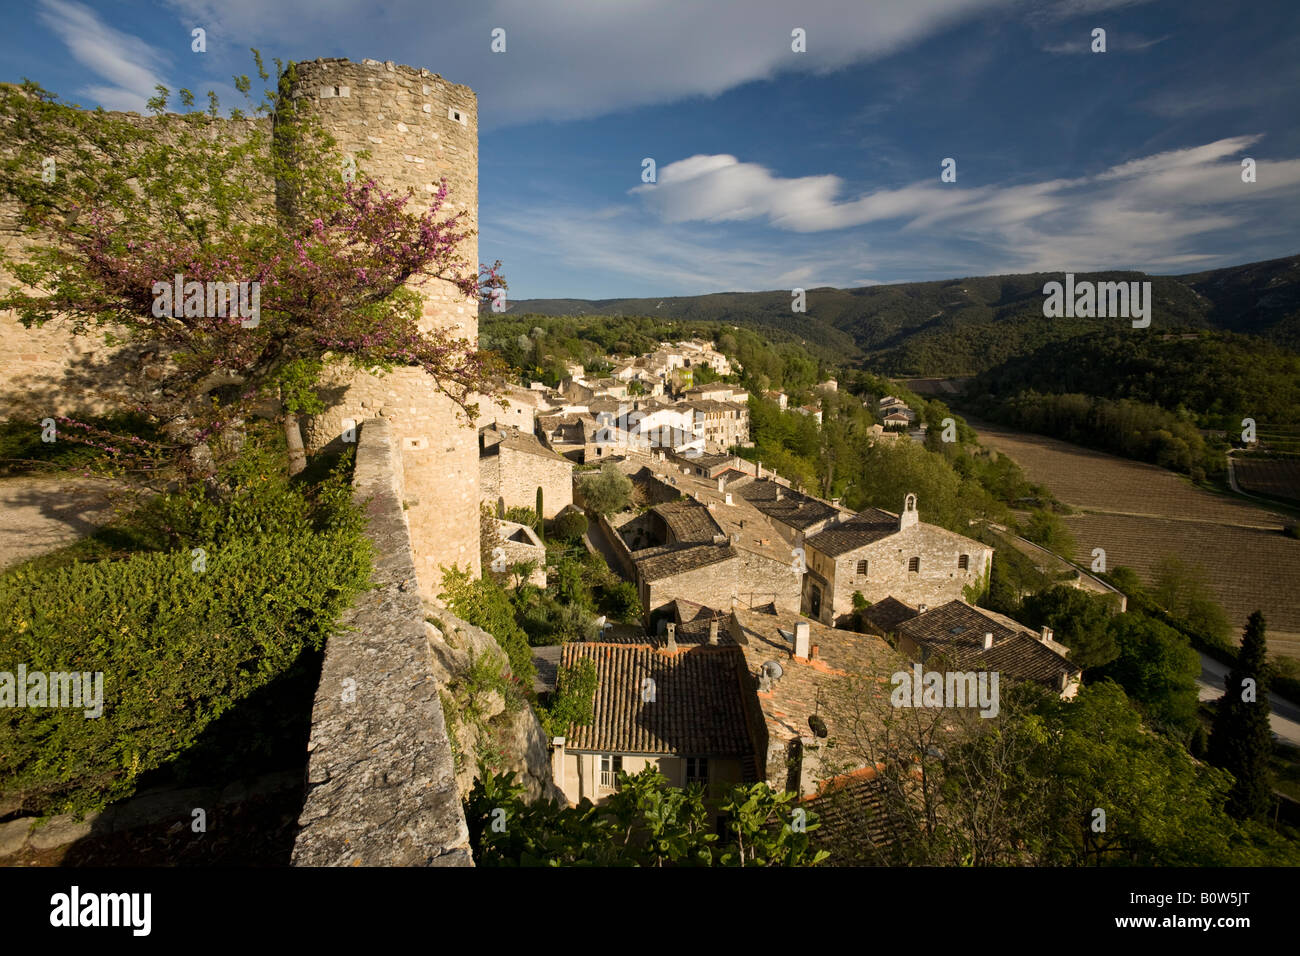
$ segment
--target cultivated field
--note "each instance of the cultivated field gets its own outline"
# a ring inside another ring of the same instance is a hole
[[[1251,610],[1262,610],[1268,622],[1270,646],[1277,652],[1300,658],[1300,540],[1286,538],[1280,531],[1289,519],[1279,512],[1203,491],[1168,471],[1047,438],[971,420],[985,446],[1002,451],[1021,465],[1030,480],[1047,485],[1058,499],[1084,512],[1065,519],[1077,539],[1079,564],[1090,566],[1092,548],[1104,548],[1108,566],[1130,565],[1147,580],[1158,558],[1169,553],[1205,570],[1210,587],[1236,626],[1242,625]]]
[[[1300,503],[1300,459],[1274,459],[1243,457],[1234,457],[1234,469],[1238,485],[1245,492],[1294,501]]]

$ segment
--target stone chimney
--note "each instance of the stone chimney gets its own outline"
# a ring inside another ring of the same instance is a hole
[[[708,643],[714,646],[719,645],[719,621],[715,618],[710,621]]]
[[[563,790],[565,781],[564,764],[566,738],[562,736],[555,736],[552,741],[551,766],[553,779],[557,787]]]
[[[983,645],[985,650],[992,648],[994,641],[994,637],[992,632],[987,632],[984,634]]]
[[[1041,629],[1040,636],[1040,640],[1045,644],[1052,640],[1054,631],[1049,627],[1044,625]]]
[[[781,501],[783,497],[783,492],[781,486],[777,484],[775,491],[775,501]]]
[[[734,504],[733,500],[732,493],[728,492],[725,495],[725,503],[727,506],[731,506]]]
[[[805,621],[800,621],[795,624],[794,635],[794,657],[806,660],[810,658],[810,624]]]
[[[675,637],[676,627],[676,623],[668,623],[666,627],[667,651],[674,654],[678,649]]]
[[[723,493],[725,490],[725,478],[721,476],[718,476],[717,481],[717,489],[719,493]]]

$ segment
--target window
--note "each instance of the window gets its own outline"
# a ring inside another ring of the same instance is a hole
[[[708,786],[708,759],[701,757],[687,757],[686,762],[686,769],[685,782],[688,786],[693,783],[697,783]]]
[[[966,554],[961,554],[958,559],[958,570],[967,570],[969,567],[969,556]]]
[[[600,788],[604,790],[617,791],[618,787],[617,775],[622,769],[622,760],[621,755],[600,755]]]
[[[908,571],[914,573],[919,572],[919,556],[914,556],[909,559],[908,566]]]
[[[861,577],[866,577],[868,574],[868,560],[859,560],[857,563],[857,575]]]

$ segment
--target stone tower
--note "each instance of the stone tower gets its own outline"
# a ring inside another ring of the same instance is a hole
[[[443,213],[468,210],[468,226],[477,229],[477,113],[475,92],[422,69],[371,60],[319,59],[296,64],[297,77],[292,96],[308,100],[344,155],[367,151],[370,158],[358,161],[359,171],[375,177],[386,189],[402,191],[410,186],[417,200],[431,199],[445,177],[449,191]],[[304,422],[304,442],[314,452],[345,434],[345,421],[381,417],[389,420],[401,453],[403,496],[415,554],[420,591],[427,598],[439,593],[442,566],[468,566],[476,576],[480,571],[477,436],[449,399],[436,392],[429,377],[419,369],[398,369],[379,377],[337,367],[327,373],[325,393],[330,411]],[[428,280],[412,287],[423,296],[423,328],[453,328],[458,336],[477,340],[477,302],[464,297],[448,282]],[[477,238],[468,239],[460,255],[473,269],[478,267]]]

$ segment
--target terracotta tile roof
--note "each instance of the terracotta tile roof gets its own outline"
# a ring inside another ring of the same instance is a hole
[[[900,822],[890,814],[884,783],[872,768],[863,768],[858,771],[826,782],[818,794],[805,800],[802,805],[817,814],[820,826],[813,833],[814,843],[832,853],[826,863],[856,865],[875,863],[887,865],[896,861],[891,849],[901,842],[904,830]]]
[[[850,675],[887,681],[905,662],[882,638],[825,626],[792,611],[777,608],[775,615],[738,607],[730,613],[734,623],[733,636],[741,645],[750,674],[757,674],[765,662],[775,659],[782,667],[783,675],[772,682],[768,691],[759,693],[759,703],[771,737],[786,740],[810,734],[808,718],[817,712],[825,717],[828,692],[843,676]],[[793,658],[793,633],[797,622],[808,622],[811,645],[818,645],[818,658],[807,661]],[[837,729],[833,725],[828,728],[833,738]]]
[[[687,499],[656,505],[652,510],[663,518],[670,532],[677,542],[713,543],[714,537],[723,534],[722,528],[713,518],[706,506],[693,499]]]
[[[757,480],[740,487],[739,495],[766,516],[793,529],[802,530],[841,513],[830,505],[769,480]],[[777,499],[778,491],[781,497]]]
[[[570,642],[563,646],[562,664],[569,667],[581,659],[591,659],[597,668],[598,682],[593,709],[594,719],[590,726],[570,725],[566,745],[570,750],[633,754],[670,754],[704,756],[745,756],[753,752],[745,721],[742,683],[744,660],[734,647],[696,647],[670,654],[642,645]],[[653,700],[646,700],[645,677],[653,680]]]
[[[875,603],[868,608],[864,615],[868,622],[887,634],[896,631],[902,623],[918,615],[917,609],[889,595],[884,599]]]
[[[863,511],[846,521],[823,530],[807,539],[808,545],[831,557],[836,557],[883,539],[899,531],[899,517],[880,509],[871,508]]]
[[[537,436],[531,433],[506,430],[485,429],[485,437],[491,444],[485,444],[480,453],[481,458],[499,454],[501,447],[507,449],[537,456],[572,468],[572,462],[545,446]]]
[[[1069,650],[1053,641],[1053,647],[1043,643],[1035,632],[1005,616],[971,606],[960,600],[955,600],[916,616],[896,628],[900,638],[908,638],[941,656],[948,667],[957,670],[993,670],[1010,679],[1036,681],[1059,693],[1061,677],[1078,675],[1081,670],[1056,649]],[[984,649],[984,636],[992,632],[994,642],[992,648]]]
[[[651,582],[723,561],[735,556],[735,552],[728,544],[693,544],[664,551],[653,549],[656,553],[643,557],[634,557],[639,574],[644,581]]]

